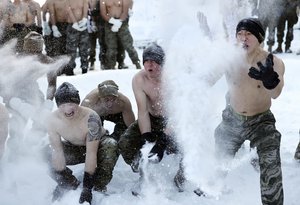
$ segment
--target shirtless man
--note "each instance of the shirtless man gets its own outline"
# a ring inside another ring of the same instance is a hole
[[[104,27],[105,31],[105,42],[107,46],[107,50],[105,55],[106,65],[106,69],[114,69],[116,63],[118,50],[118,39],[120,43],[128,53],[129,56],[136,68],[139,69],[141,68],[139,58],[137,52],[133,46],[133,39],[130,33],[128,23],[128,11],[130,7],[132,2],[129,0],[122,0],[124,1],[116,0],[101,0],[100,11],[105,23]]]
[[[48,123],[48,131],[52,157],[51,161],[52,171],[52,177],[57,181],[58,185],[54,192],[53,199],[54,200],[61,198],[64,192],[71,189],[77,189],[79,182],[67,166],[81,163],[85,163],[83,182],[83,189],[79,201],[80,203],[87,202],[91,204],[92,198],[92,189],[97,182],[108,180],[103,176],[98,174],[97,168],[110,169],[110,166],[106,166],[106,162],[115,157],[109,154],[117,155],[117,148],[116,143],[112,142],[105,137],[105,129],[102,127],[100,118],[97,113],[89,108],[79,106],[80,100],[78,90],[70,83],[64,82],[57,90],[55,94],[55,99],[58,109],[49,116]]]
[[[52,26],[51,25],[53,34],[52,32],[53,37],[51,42],[53,51],[51,54],[52,57],[63,55],[67,54],[66,47],[68,19],[68,17],[66,13],[67,0],[52,0],[49,4],[50,21]]]
[[[3,104],[0,104],[0,161],[4,153],[5,147],[5,143],[8,136],[8,126],[9,116],[8,112]]]
[[[27,4],[29,8],[30,13],[29,18],[29,30],[31,31],[35,31],[41,34],[42,34],[42,24],[41,9],[40,4],[33,0],[23,0],[23,2]]]
[[[283,195],[282,176],[280,154],[280,145],[281,135],[277,130],[275,126],[275,119],[270,109],[272,99],[276,99],[281,93],[284,83],[283,75],[285,71],[285,67],[282,60],[265,51],[260,45],[264,40],[265,36],[265,32],[259,20],[254,18],[247,18],[240,21],[236,28],[236,37],[238,45],[244,49],[247,58],[243,67],[235,67],[225,71],[225,74],[228,86],[228,100],[227,105],[222,115],[222,121],[215,131],[215,139],[217,156],[229,159],[233,157],[239,149],[245,140],[250,140],[250,147],[256,147],[259,158],[260,172],[261,200],[264,205],[270,204],[283,205]],[[214,79],[212,84],[218,79]]]
[[[29,8],[25,3],[20,0],[15,0],[12,4],[11,9],[9,9],[8,18],[7,25],[6,23],[7,28],[6,28],[4,33],[4,37],[3,37],[5,42],[13,38],[17,38],[18,39],[16,47],[16,51],[19,53],[23,51],[23,40],[27,33],[28,33],[28,29],[27,28],[30,24],[30,13]]]
[[[140,71],[134,76],[132,84],[134,93],[138,108],[138,120],[132,123],[121,137],[119,141],[119,146],[120,152],[126,163],[130,165],[133,171],[143,173],[139,166],[139,162],[141,155],[140,150],[146,141],[155,143],[148,155],[149,161],[156,164],[162,160],[166,148],[174,145],[171,138],[164,133],[167,122],[164,109],[164,104],[161,93],[162,85],[161,77],[165,54],[161,47],[156,44],[152,44],[143,51],[143,59],[144,69]]]
[[[42,16],[42,22],[43,32],[43,36],[45,43],[45,50],[48,56],[52,57],[54,55],[51,53],[55,52],[52,45],[52,41],[53,37],[52,35],[52,31],[49,24],[50,24],[50,15],[49,6],[52,0],[46,0],[44,4],[43,4],[41,8]],[[47,15],[48,13],[49,17]]]
[[[67,7],[67,17],[68,15],[67,23],[68,21],[67,34],[66,49],[71,58],[69,63],[67,66],[65,71],[66,75],[74,75],[73,69],[77,67],[75,61],[77,53],[77,48],[79,48],[79,52],[81,64],[82,74],[87,73],[88,69],[89,44],[89,37],[87,27],[88,4],[88,0],[67,0],[66,9]]]
[[[93,90],[86,96],[81,105],[92,109],[97,112],[101,119],[103,124],[105,120],[115,123],[114,132],[109,136],[118,141],[120,137],[130,124],[134,122],[135,118],[130,101],[127,97],[118,91],[118,86],[115,82],[111,80],[107,80],[99,84],[97,88]]]

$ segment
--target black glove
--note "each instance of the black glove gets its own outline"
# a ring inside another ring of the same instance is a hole
[[[164,153],[164,152],[166,149],[166,145],[167,145],[166,141],[164,137],[163,137],[159,139],[158,139],[155,144],[151,150],[148,155],[149,160],[154,163],[157,163],[161,161],[163,157]],[[157,155],[156,159],[155,156],[155,155]]]
[[[53,176],[52,176],[54,179],[58,184],[53,192],[52,202],[60,199],[64,194],[67,190],[76,190],[80,183],[75,176],[72,175],[72,170],[71,170],[68,168],[64,169],[66,170],[61,171],[57,171],[53,170]]]
[[[25,24],[19,23],[14,23],[13,26],[16,30],[18,32],[20,32],[24,30],[25,26]]]
[[[57,185],[61,187],[62,188],[76,190],[80,183],[74,175],[72,175],[72,170],[67,167],[65,168],[67,169],[60,171],[54,171],[54,180],[59,184]]]
[[[90,174],[86,172],[84,173],[83,184],[83,189],[80,196],[79,203],[81,204],[85,202],[89,202],[87,203],[91,204],[92,198],[92,192],[94,177],[94,175],[90,175]]]
[[[143,140],[144,139],[148,141],[149,142],[155,142],[157,138],[157,135],[153,132],[145,132],[147,133],[143,133],[141,136]]]
[[[270,90],[270,89],[274,89],[279,83],[280,81],[278,77],[280,76],[274,71],[273,64],[274,66],[273,59],[273,55],[271,54],[269,54],[266,59],[266,63],[265,67],[261,62],[258,62],[257,64],[260,69],[260,71],[253,67],[250,68],[249,71],[248,75],[252,78],[253,78],[257,80],[261,80],[263,83],[264,87]]]
[[[36,27],[36,32],[37,32],[42,35],[43,33],[43,28],[41,27]]]

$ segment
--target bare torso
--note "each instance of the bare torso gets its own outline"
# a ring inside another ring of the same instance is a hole
[[[54,15],[56,22],[60,22],[63,23],[68,21],[68,16],[66,15],[67,11],[66,9],[67,1],[68,0],[55,0],[51,3],[53,3]]]
[[[60,113],[59,110],[54,111],[52,115],[49,120],[49,129],[57,133],[63,138],[67,141],[75,145],[83,146],[86,145],[86,139],[88,131],[88,119],[91,113],[95,112],[90,109],[82,107],[80,107],[77,113],[73,117],[72,119],[69,119],[64,116],[63,113]]]
[[[18,1],[14,1],[12,8],[10,11],[9,16],[9,25],[11,26],[16,23],[21,24],[25,24],[26,26],[30,25],[29,22],[29,8],[25,3]]]
[[[41,8],[39,4],[39,3],[36,2],[32,0],[26,0],[28,1],[23,1],[28,5],[29,9],[29,24],[35,24],[39,26],[41,26]]]
[[[153,116],[162,117],[160,116],[165,116],[163,99],[162,94],[162,85],[160,80],[153,79],[149,79],[144,70],[142,70],[137,74],[143,79],[144,83],[142,85],[141,89],[143,90],[147,97],[147,108],[149,113]]]
[[[248,76],[249,68],[252,67],[258,67],[256,63],[260,61],[264,64],[268,53],[262,50],[260,50],[258,54],[254,56],[253,60],[249,64],[242,68],[234,68],[225,74],[226,75],[230,97],[230,104],[236,112],[246,116],[251,116],[267,111],[271,106],[272,91],[266,89],[263,85],[262,81],[253,79]],[[284,72],[284,67],[282,61],[274,56],[274,69],[281,77]],[[281,91],[281,85],[279,85],[280,93]],[[282,77],[280,80],[284,83]]]
[[[68,23],[74,23],[79,21],[83,18],[87,16],[88,6],[88,0],[67,0],[67,7],[69,15],[68,16],[68,20],[67,18]],[[71,12],[72,14],[69,13]]]
[[[112,17],[118,19],[125,20],[128,16],[128,10],[131,4],[131,1],[127,0],[99,0],[101,1],[101,5],[100,8],[102,17],[107,21]]]

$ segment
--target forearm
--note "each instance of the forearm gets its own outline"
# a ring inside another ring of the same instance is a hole
[[[144,114],[139,114],[138,117],[138,123],[141,134],[148,132],[151,132],[151,125],[150,118],[148,112],[146,115],[146,113]]]

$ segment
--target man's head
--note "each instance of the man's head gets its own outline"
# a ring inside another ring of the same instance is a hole
[[[98,93],[99,97],[106,97],[111,96],[118,97],[118,91],[119,89],[117,84],[112,80],[108,80],[104,81],[98,85]]]
[[[164,64],[165,56],[165,54],[162,48],[163,47],[161,47],[155,43],[154,43],[149,46],[143,51],[143,63],[144,65],[145,61],[150,60],[154,61],[161,66]]]
[[[58,88],[55,93],[55,100],[58,108],[61,104],[68,103],[74,103],[79,105],[80,104],[80,100],[79,91],[71,84],[67,82],[63,82]]]
[[[244,30],[249,31],[251,33],[257,38],[259,43],[262,43],[264,40],[265,36],[265,32],[261,23],[257,18],[244,18],[246,19],[242,19],[238,24],[236,28],[236,35],[239,31]]]
[[[43,47],[44,41],[42,35],[34,31],[30,31],[24,38],[24,42],[23,46],[24,52],[29,53],[33,53],[33,54],[37,53],[41,53],[43,51]]]

